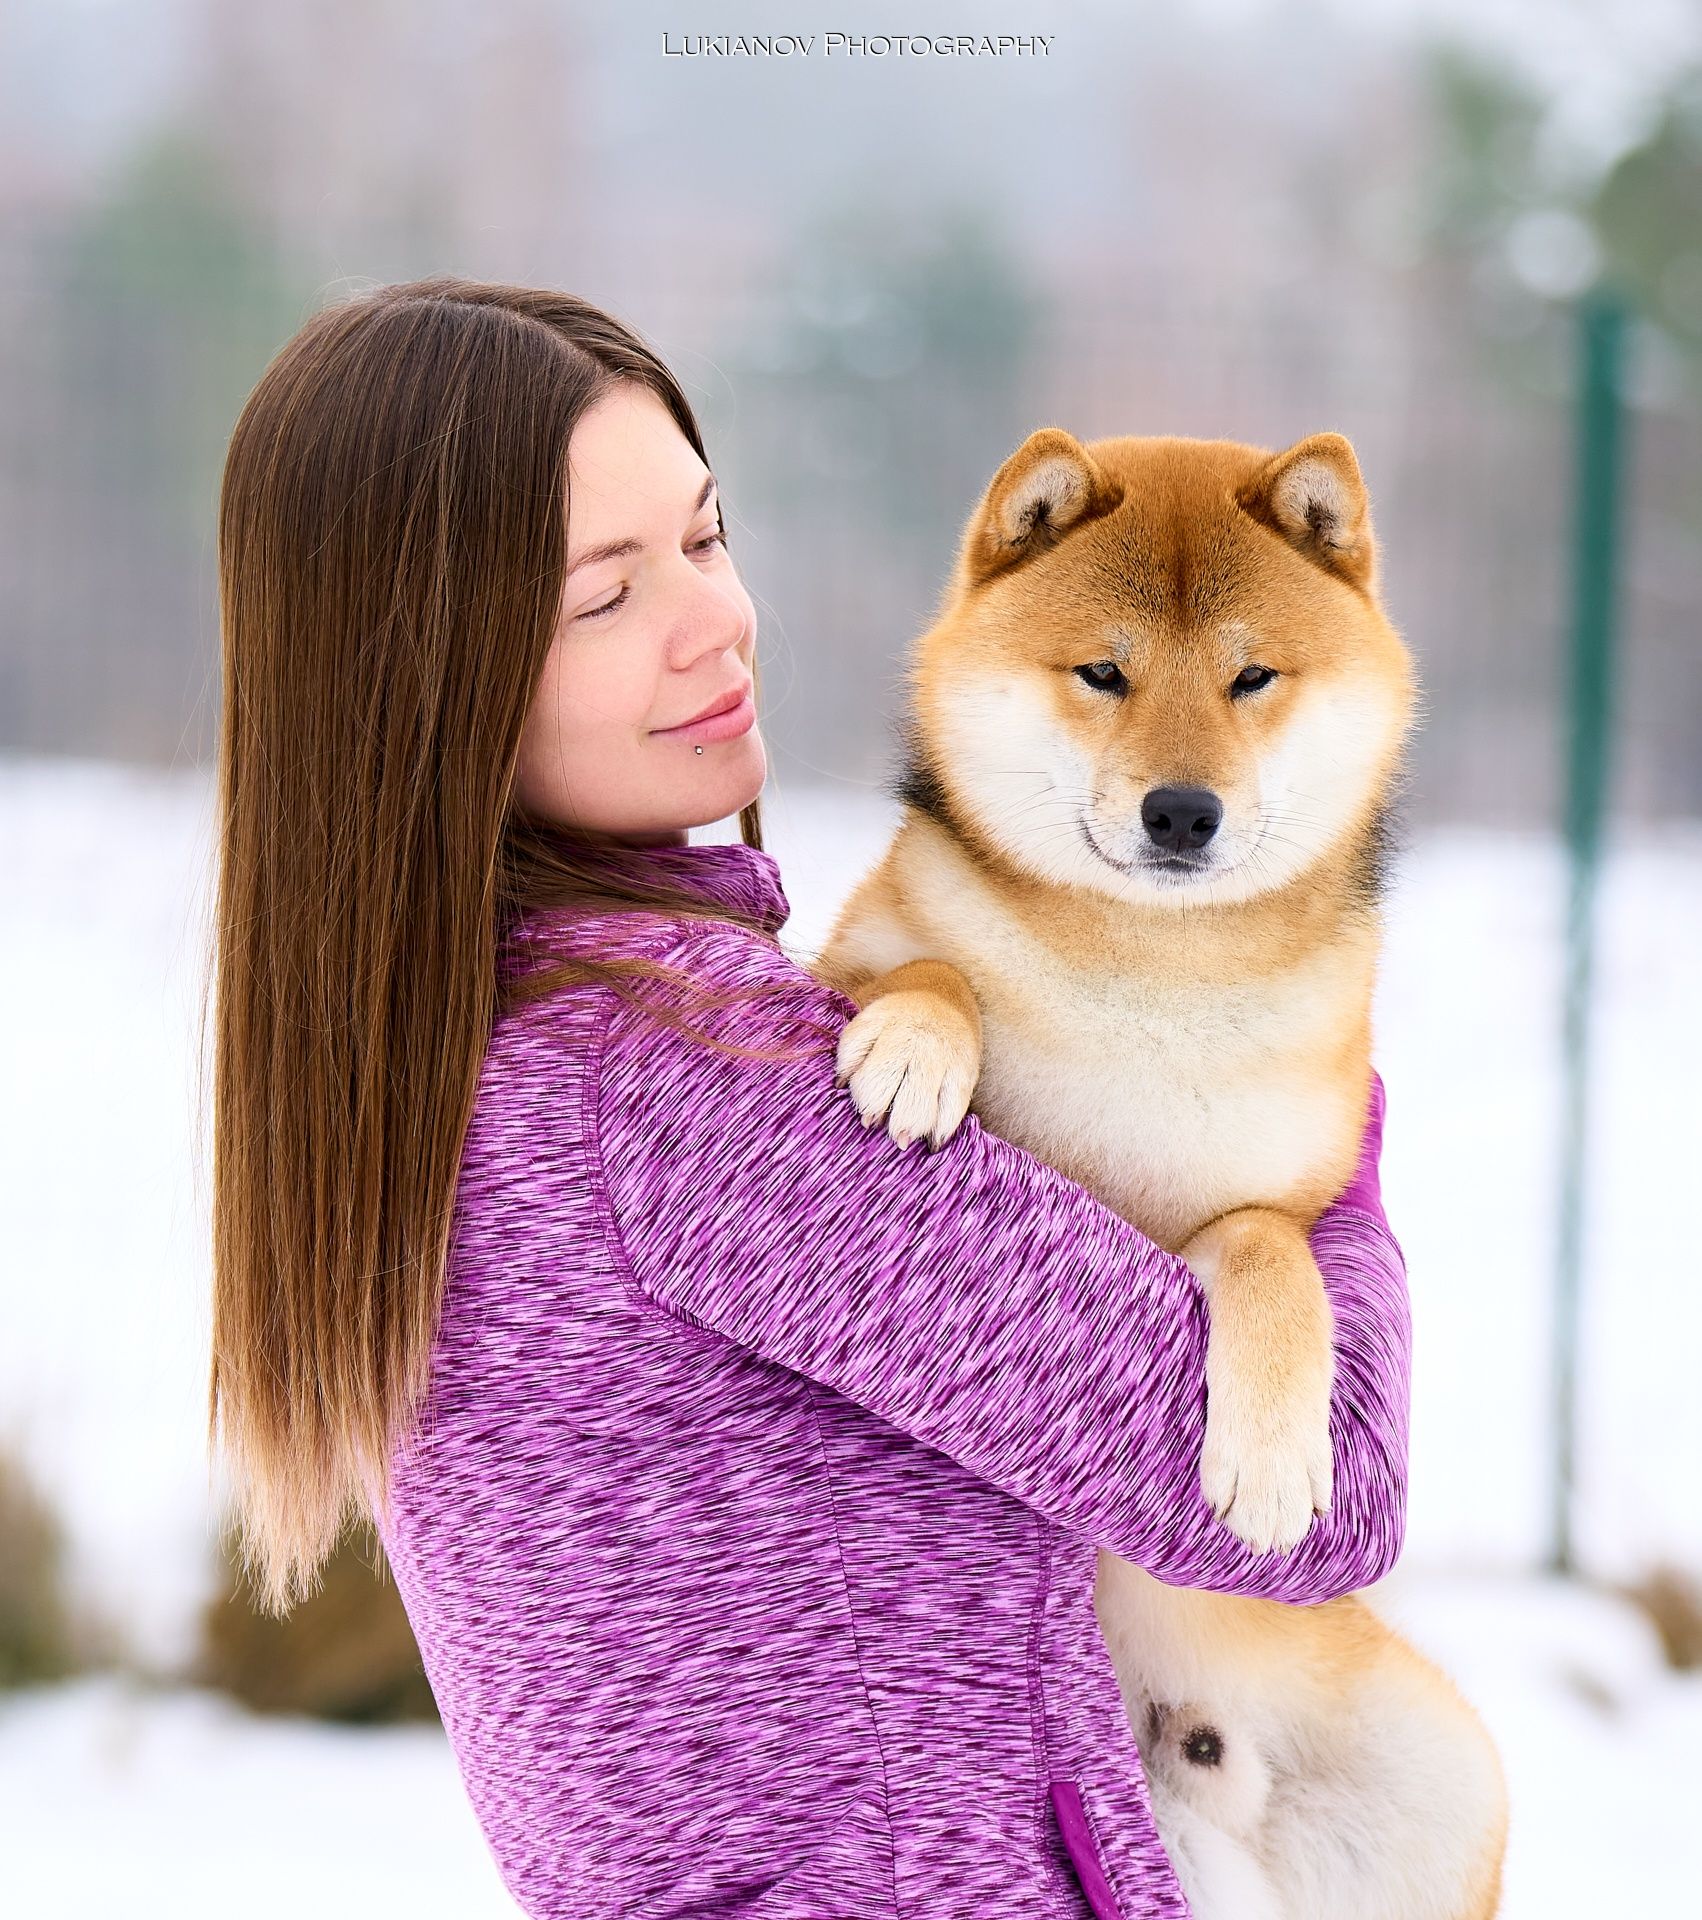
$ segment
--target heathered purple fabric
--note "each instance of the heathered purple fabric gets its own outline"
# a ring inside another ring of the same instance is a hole
[[[899,1148],[835,1084],[831,1032],[792,1065],[715,1054],[595,986],[517,1009],[497,1025],[466,1144],[444,1307],[423,1421],[396,1455],[391,1512],[379,1524],[468,1793],[508,1886],[528,1914],[575,1920],[1088,1920],[1179,1920],[1188,1910],[1153,1826],[1139,1757],[1092,1608],[1096,1548],[1114,1549],[1170,1582],[1311,1603],[1367,1585],[1394,1564],[1404,1525],[1410,1335],[1404,1265],[1378,1201],[1379,1081],[1356,1180],[1311,1236],[1336,1317],[1335,1504],[1291,1554],[1253,1554],[1212,1518],[1197,1485],[1204,1416],[1205,1301],[1190,1272],[1084,1190],[970,1118],[943,1149]],[[772,982],[775,1001],[704,1018],[707,1030],[754,1045],[798,1038],[795,1014],[838,1031],[855,1004],[733,924],[610,913],[588,922],[533,915],[520,938],[560,952],[581,943],[667,957],[713,984]],[[624,853],[778,929],[788,908],[772,857],[740,845]]]

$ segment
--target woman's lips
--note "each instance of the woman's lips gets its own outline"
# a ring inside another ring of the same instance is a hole
[[[736,702],[722,710],[675,727],[653,730],[656,737],[708,742],[730,739],[748,731],[755,721],[755,709],[748,684],[740,693]]]

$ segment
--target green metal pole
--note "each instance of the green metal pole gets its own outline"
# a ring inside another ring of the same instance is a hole
[[[1589,1077],[1589,1020],[1593,965],[1595,895],[1606,801],[1614,667],[1624,445],[1623,369],[1626,313],[1618,297],[1601,290],[1585,298],[1578,311],[1579,380],[1576,424],[1568,749],[1565,823],[1569,875],[1564,1002],[1564,1081],[1556,1319],[1556,1469],[1551,1567],[1561,1573],[1575,1572],[1574,1502],[1577,1449],[1577,1393]]]

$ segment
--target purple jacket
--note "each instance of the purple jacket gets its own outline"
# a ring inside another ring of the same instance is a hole
[[[422,1423],[396,1454],[392,1510],[379,1525],[466,1788],[506,1883],[527,1914],[571,1920],[1123,1920],[1188,1913],[1150,1816],[1142,1767],[1092,1605],[1097,1548],[1106,1547],[1173,1583],[1311,1604],[1373,1583],[1395,1563],[1404,1525],[1409,1343],[1404,1264],[1378,1203],[1379,1081],[1356,1180],[1312,1234],[1335,1314],[1334,1505],[1293,1552],[1255,1554],[1213,1518],[1199,1489],[1207,1309],[1191,1272],[1073,1182],[969,1118],[943,1149],[900,1148],[835,1085],[832,1032],[791,1065],[713,1053],[599,986],[569,989],[498,1021],[465,1147],[442,1319]],[[702,1019],[719,1036],[762,1046],[798,1037],[797,1015],[837,1031],[856,1005],[733,924],[611,911],[589,922],[536,913],[519,938],[561,952],[581,941],[670,958],[713,984],[775,982],[775,1000]],[[633,851],[709,897],[783,924],[788,908],[773,858],[739,844]]]

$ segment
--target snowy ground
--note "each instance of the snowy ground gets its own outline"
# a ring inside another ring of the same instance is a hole
[[[1383,1167],[1386,1206],[1410,1260],[1416,1327],[1413,1476],[1407,1556],[1376,1600],[1457,1676],[1500,1740],[1515,1797],[1507,1920],[1675,1908],[1702,1886],[1702,1839],[1691,1811],[1702,1774],[1702,1679],[1665,1670],[1645,1620],[1622,1603],[1529,1576],[1546,1539],[1562,865],[1553,843],[1505,834],[1426,837],[1405,861],[1392,905],[1375,1055],[1390,1097]],[[211,817],[206,781],[82,764],[0,760],[0,870],[6,877],[0,972],[6,1102],[0,1113],[10,1246],[0,1285],[0,1420],[68,1520],[80,1583],[122,1613],[141,1659],[167,1666],[181,1656],[207,1577],[211,1501],[202,1445],[206,1326],[203,1186],[195,1178],[195,1052]],[[419,1920],[512,1915],[435,1730],[353,1732],[252,1718],[211,1696],[102,1679],[0,1699],[0,1848],[8,1903],[33,1916],[165,1912],[183,1920],[223,1910],[238,1885],[251,1920],[335,1893],[337,1910],[395,1905],[399,1886]],[[1586,1563],[1608,1578],[1633,1578],[1661,1559],[1702,1570],[1702,1397],[1690,1390],[1702,1321],[1696,1252],[1657,1209],[1688,1190],[1702,1045],[1694,1004],[1702,905],[1702,827],[1645,832],[1615,851],[1601,904],[1579,1540]],[[764,810],[794,910],[787,938],[807,949],[884,837],[890,816],[880,795],[844,788],[773,793]]]
[[[245,1920],[293,1920],[302,1912],[411,1914],[417,1920],[513,1920],[517,1913],[488,1858],[441,1735],[432,1729],[351,1730],[251,1716],[216,1695],[175,1689],[152,1692],[107,1676],[0,1699],[0,1832],[8,1910],[39,1920],[108,1920],[113,1913],[204,1920],[229,1912],[237,1888]],[[1674,1677],[1639,1612],[1568,1585],[1504,1575],[1408,1574],[1404,1569],[1375,1595],[1385,1612],[1458,1678],[1496,1736],[1514,1796],[1504,1920],[1594,1920],[1600,1915],[1681,1913],[1702,1884],[1702,1852],[1692,1819],[1702,1715],[1702,1676]]]

